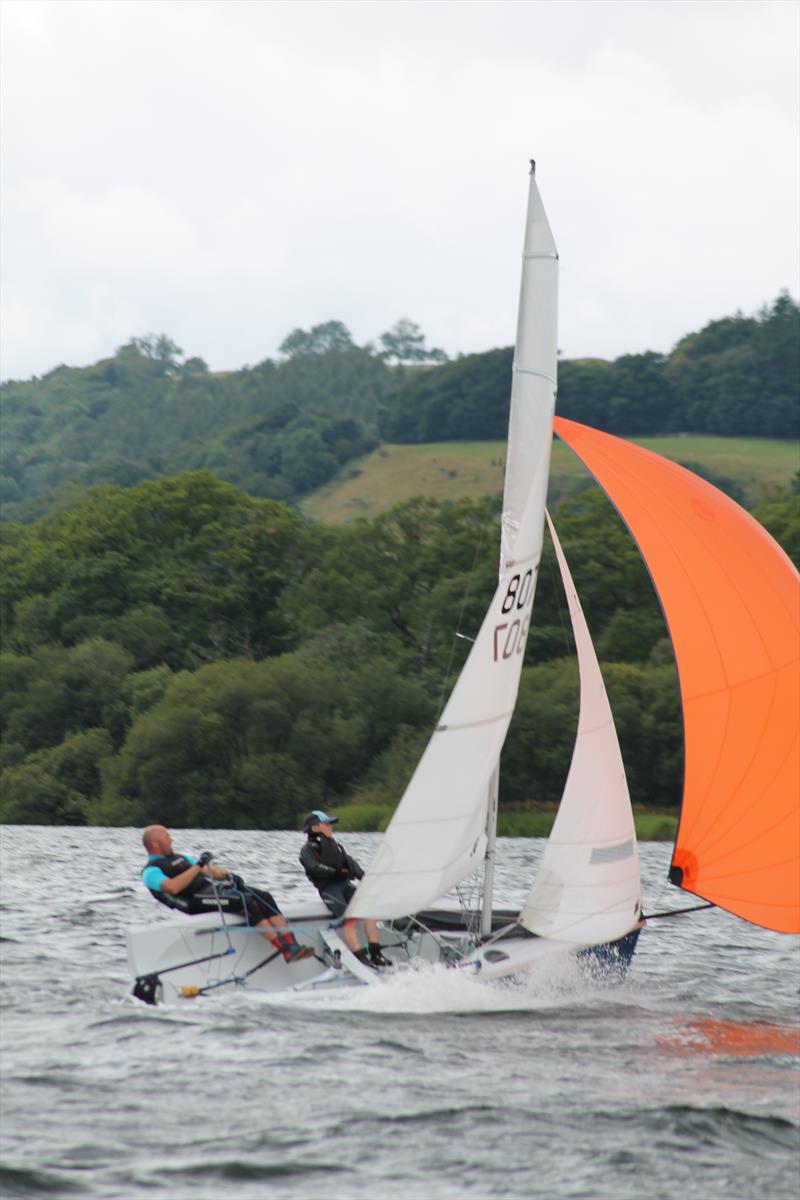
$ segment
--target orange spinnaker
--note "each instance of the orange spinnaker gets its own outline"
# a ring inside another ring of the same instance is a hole
[[[558,417],[554,427],[592,473],[620,513],[642,553],[662,603],[677,661],[683,710],[685,745],[684,791],[673,865],[682,872],[681,887],[751,922],[780,932],[800,932],[800,577],[783,550],[753,518],[723,493],[681,466],[633,444]]]

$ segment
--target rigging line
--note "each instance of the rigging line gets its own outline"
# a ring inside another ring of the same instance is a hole
[[[239,923],[231,922],[192,931],[195,937],[212,936],[218,933],[225,933],[230,929],[238,935],[248,935],[263,936],[261,929],[247,922],[243,921]],[[287,919],[283,913],[287,930],[291,932],[304,932],[313,934],[318,933],[321,927],[328,928],[328,924],[323,924],[329,914],[320,914],[315,923],[312,917],[305,921],[295,921]],[[222,953],[232,953],[227,950]],[[233,953],[237,952],[234,947]]]
[[[650,921],[655,919],[666,918],[717,907],[715,903],[707,903],[677,910],[668,910],[663,912],[652,914],[642,914],[643,921]]]
[[[440,952],[446,957],[450,955],[462,957],[472,950],[462,950],[454,944],[447,942],[432,929],[427,926],[418,916],[412,916],[409,920],[424,933],[428,934],[439,948]],[[472,931],[468,930],[465,932],[469,933]]]
[[[213,894],[218,908],[220,918],[225,934],[228,945],[228,953],[235,953],[232,943],[230,933],[226,922],[219,893],[216,884],[217,882],[213,875],[213,868],[210,864],[212,860],[209,858],[209,873],[207,878],[211,885]],[[247,916],[247,924],[250,924],[249,916],[245,905],[245,913]]]
[[[482,888],[480,876],[473,873],[455,887],[466,931],[477,940],[479,936],[482,917],[480,906]],[[472,880],[467,887],[467,879]]]
[[[136,983],[153,977],[160,978],[161,975],[186,968],[217,959],[226,957],[232,953],[236,953],[235,949],[229,948],[224,951],[169,967],[165,968],[136,977]]]
[[[198,994],[202,995],[219,987],[231,984],[243,985],[248,977],[273,961],[283,952],[279,949],[274,951],[263,960],[247,971],[240,975],[235,974],[225,979],[215,981],[198,989]]]

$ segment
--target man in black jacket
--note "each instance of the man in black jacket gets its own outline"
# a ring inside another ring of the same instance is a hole
[[[321,897],[334,916],[341,917],[356,889],[351,880],[362,879],[364,870],[333,837],[333,825],[338,822],[338,817],[331,817],[319,809],[308,814],[303,823],[303,831],[308,835],[299,857],[307,876],[317,888]],[[361,946],[357,930],[358,920],[352,918],[345,921],[342,932],[347,947],[363,962],[376,968],[393,965],[382,955],[378,929],[375,920],[365,920],[368,950]]]

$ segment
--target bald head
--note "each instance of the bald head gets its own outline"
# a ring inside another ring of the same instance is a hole
[[[149,854],[167,854],[171,853],[172,847],[171,837],[167,829],[160,825],[151,825],[144,830],[142,836],[142,841],[145,848]]]

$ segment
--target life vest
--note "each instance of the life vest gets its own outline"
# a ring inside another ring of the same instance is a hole
[[[339,869],[348,865],[348,857],[344,849],[334,838],[321,836],[313,842],[320,862],[324,865]]]
[[[201,895],[213,895],[213,889],[201,872],[178,895],[170,895],[160,890],[147,889],[155,899],[169,908],[188,913],[206,911],[207,905],[198,905],[195,898]],[[182,855],[174,855],[158,856],[149,859],[142,871],[152,866],[156,866],[169,878],[174,878],[194,865]]]
[[[331,883],[342,879],[341,868],[346,867],[351,878],[360,879],[364,873],[359,863],[349,855],[334,838],[311,834],[301,850],[300,860],[308,877],[320,891]]]

